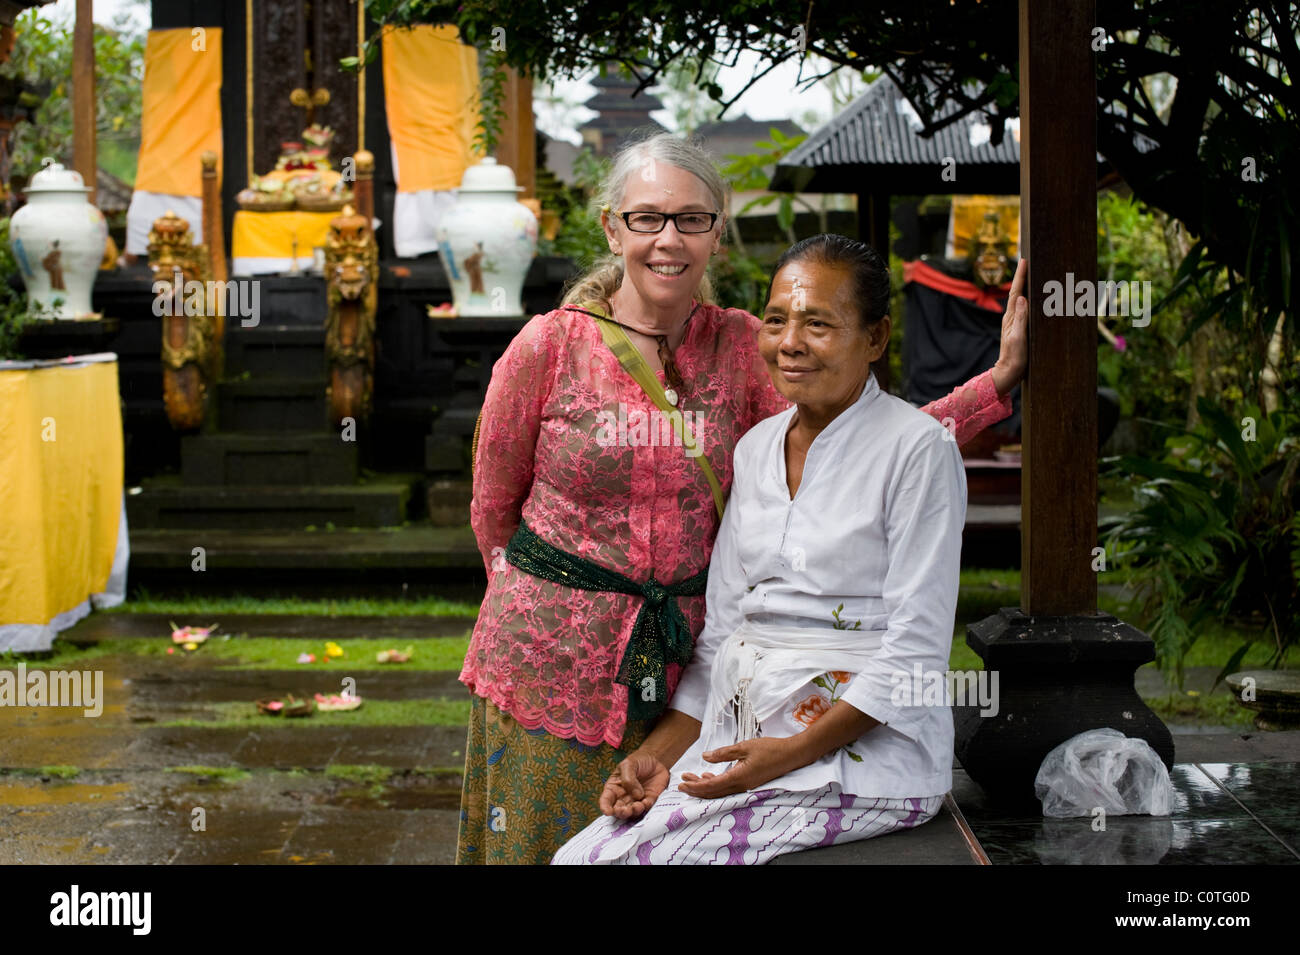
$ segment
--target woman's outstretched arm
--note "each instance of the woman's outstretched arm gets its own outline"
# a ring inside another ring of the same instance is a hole
[[[1022,379],[1027,366],[1027,300],[1023,294],[1027,273],[1027,260],[1020,260],[1008,297],[1007,308],[1003,318],[999,357],[992,368],[974,377],[945,396],[920,408],[948,428],[959,446],[964,445],[984,429],[1009,416],[1013,410],[1009,394]]]

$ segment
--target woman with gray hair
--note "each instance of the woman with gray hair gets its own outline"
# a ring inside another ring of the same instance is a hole
[[[704,623],[706,570],[732,476],[732,451],[752,426],[790,406],[773,387],[758,348],[759,319],[713,303],[707,268],[721,241],[727,206],[726,186],[706,153],[679,137],[661,133],[623,149],[597,198],[610,253],[572,286],[560,308],[530,320],[495,366],[483,409],[475,457],[471,518],[489,582],[460,678],[473,693],[457,854],[458,863],[546,863],[563,843],[600,815],[600,783],[643,742],[666,707]],[[1022,350],[1004,343],[1004,362],[923,411],[954,418],[958,443],[1011,412],[1007,395],[1023,368]],[[1008,322],[1014,346],[1023,324]]]

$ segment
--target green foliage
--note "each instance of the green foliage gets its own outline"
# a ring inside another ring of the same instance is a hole
[[[71,81],[72,77],[72,26],[57,22],[38,7],[24,11],[15,22],[15,44],[10,58],[0,66],[0,75],[18,80],[28,89],[24,105],[36,106],[32,121],[18,124],[13,135],[11,176],[25,183],[40,167],[42,158],[49,155],[67,164],[71,157],[72,135]],[[109,29],[96,23],[93,33],[95,68],[96,135],[106,168],[130,182],[134,180],[135,156],[140,140],[144,44],[143,36],[133,32],[125,15]]]
[[[495,151],[505,119],[504,99],[507,76],[503,54],[493,49],[486,57],[480,86],[479,121],[476,127],[476,135],[472,145],[473,151],[489,156]]]
[[[59,764],[42,766],[39,771],[41,775],[53,777],[61,779],[73,779],[80,775],[82,771],[80,767],[73,765]]]
[[[1098,349],[1098,382],[1118,392],[1122,417],[1139,421],[1136,449],[1153,457],[1164,454],[1164,428],[1194,427],[1198,419],[1197,398],[1214,394],[1230,404],[1244,400],[1256,387],[1257,349],[1249,337],[1230,333],[1219,320],[1213,300],[1229,286],[1229,273],[1219,265],[1198,284],[1179,282],[1192,241],[1177,221],[1138,202],[1109,192],[1098,197],[1098,275],[1107,281],[1150,282],[1151,296],[1156,302],[1149,324],[1142,328],[1123,316],[1102,319],[1123,342],[1123,351],[1103,342]]]
[[[666,69],[658,96],[673,118],[673,129],[684,134],[692,134],[700,126],[715,119],[718,109],[716,98],[708,94],[707,86],[716,84],[720,70],[719,64],[693,57],[685,57]]]
[[[0,360],[21,358],[22,354],[18,346],[23,326],[28,318],[27,297],[20,284],[18,289],[11,287],[10,280],[20,272],[10,248],[9,239],[9,218],[0,219]]]
[[[770,140],[756,141],[755,150],[743,155],[728,155],[731,162],[720,170],[735,192],[765,191],[774,173],[776,164],[805,140],[806,134],[785,137],[777,127],[769,127]],[[797,241],[793,231],[795,201],[810,211],[821,214],[819,210],[800,195],[789,193],[772,193],[752,199],[735,212],[739,216],[755,208],[765,208],[777,203],[777,221],[780,228],[785,231],[791,244]]]
[[[1190,352],[1178,346],[1194,310],[1189,302],[1182,307],[1166,307],[1144,327],[1135,326],[1127,316],[1102,319],[1125,345],[1123,352],[1108,343],[1098,345],[1098,381],[1119,393],[1121,415],[1174,425],[1186,421],[1186,397],[1193,374]],[[1098,276],[1106,281],[1150,282],[1152,298],[1163,302],[1172,288],[1179,254],[1168,218],[1145,208],[1138,202],[1107,192],[1098,197]],[[1146,450],[1158,454],[1160,437]]]
[[[1193,430],[1169,437],[1163,461],[1127,456],[1112,461],[1112,473],[1128,475],[1134,480],[1135,509],[1114,520],[1107,538],[1118,565],[1130,569],[1129,584],[1136,594],[1135,608],[1156,644],[1158,662],[1173,683],[1182,686],[1184,661],[1202,627],[1213,621],[1232,619],[1270,648],[1270,664],[1277,666],[1300,634],[1300,523],[1298,519],[1300,446],[1297,418],[1281,410],[1265,415],[1246,405],[1239,420],[1203,397],[1197,402],[1201,423]],[[1226,672],[1244,656],[1245,648],[1225,662]]]
[[[219,767],[200,765],[187,765],[172,767],[164,767],[163,772],[190,775],[204,779],[227,783],[241,782],[251,777],[251,773],[241,768],[235,767]]]
[[[738,308],[761,317],[766,305],[766,298],[773,262],[766,262],[734,246],[724,244],[711,262],[710,271],[716,301],[725,307]]]
[[[752,254],[740,239],[739,224],[733,219],[728,226],[731,242],[724,245],[710,267],[717,302],[761,316],[766,306],[766,296],[776,258],[765,258]],[[753,149],[743,155],[731,154],[725,157],[730,161],[719,169],[734,193],[765,191],[774,173],[776,164],[807,138],[805,134],[787,136],[774,126],[769,128],[769,139],[756,142]],[[824,208],[812,204],[800,194],[770,193],[750,200],[733,213],[738,216],[756,208],[766,208],[776,205],[777,223],[792,245],[797,239],[794,229],[796,203],[821,218],[823,230],[825,226]]]
[[[585,272],[601,256],[609,253],[608,244],[600,224],[598,211],[592,208],[592,198],[600,183],[610,170],[611,162],[607,157],[597,156],[588,146],[584,146],[575,156],[572,169],[575,180],[574,188],[560,191],[555,195],[561,222],[554,240],[540,239],[537,254],[568,257],[580,272]]]
[[[9,237],[9,227],[10,219],[0,217],[0,360],[20,359],[24,357],[20,347],[23,326],[34,320],[53,317],[53,310],[43,306],[30,306],[22,280],[16,278],[19,274],[19,268],[10,248]]]

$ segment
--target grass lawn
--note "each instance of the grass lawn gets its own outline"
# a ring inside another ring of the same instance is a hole
[[[345,712],[316,712],[310,717],[274,717],[261,714],[252,702],[226,702],[205,704],[205,708],[216,717],[208,719],[184,719],[158,722],[150,725],[161,727],[187,727],[213,729],[287,726],[303,730],[374,726],[447,726],[461,728],[467,726],[471,703],[469,699],[450,700],[437,698],[393,701],[385,700],[366,701],[359,709]]]
[[[358,598],[308,599],[285,597],[271,599],[246,597],[205,597],[201,595],[154,596],[143,590],[136,597],[103,612],[112,613],[149,613],[172,614],[179,616],[218,614],[264,614],[342,616],[438,616],[462,617],[471,621],[477,617],[480,605],[434,597],[425,597],[399,600]]]
[[[469,634],[458,638],[430,638],[405,641],[399,649],[413,648],[412,660],[403,664],[379,664],[375,654],[390,647],[384,642],[368,639],[336,641],[345,654],[322,664],[326,641],[291,638],[262,638],[239,635],[214,636],[192,653],[175,646],[168,639],[148,638],[112,640],[82,648],[55,640],[53,655],[27,661],[27,669],[70,666],[99,657],[125,655],[141,657],[182,659],[189,656],[217,658],[221,665],[241,669],[310,669],[316,671],[338,670],[343,672],[408,669],[434,671],[460,670],[469,642]],[[0,654],[0,667],[13,667],[20,657]],[[301,653],[313,653],[319,662],[298,665],[297,659]]]

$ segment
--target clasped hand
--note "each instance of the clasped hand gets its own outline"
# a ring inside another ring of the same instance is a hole
[[[793,738],[756,738],[716,749],[702,754],[709,763],[735,763],[723,773],[684,773],[679,789],[689,795],[711,799],[752,790],[797,768],[798,762],[794,752]],[[623,819],[639,817],[652,806],[668,785],[670,772],[654,754],[638,750],[622,761],[604,787],[599,802],[601,813]]]

